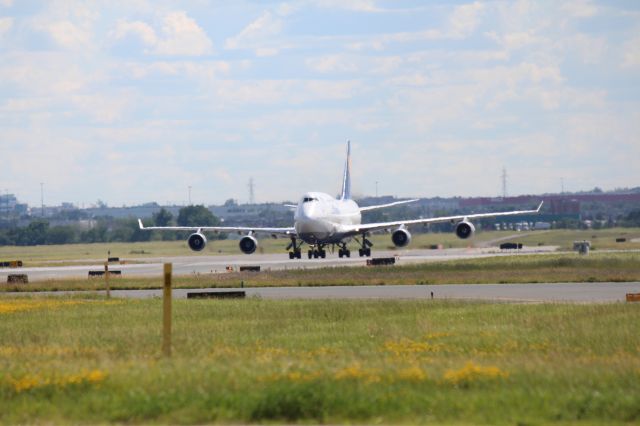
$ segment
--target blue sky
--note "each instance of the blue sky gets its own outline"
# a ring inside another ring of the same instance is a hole
[[[509,195],[559,191],[562,179],[567,190],[640,186],[640,3],[635,1],[501,1],[491,2],[346,0],[266,1],[58,1],[0,0],[0,191],[7,191],[32,204],[40,204],[40,182],[45,182],[45,205],[66,201],[88,206],[100,199],[114,206],[152,201],[184,204],[191,185],[193,203],[220,203],[229,198],[247,202],[249,177],[254,177],[257,202],[295,200],[307,189],[338,193],[347,138],[353,141],[353,193],[373,196],[377,180],[380,194],[403,196],[493,196],[501,193],[501,167],[507,168]]]

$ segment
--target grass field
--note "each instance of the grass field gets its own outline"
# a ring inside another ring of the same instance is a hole
[[[570,305],[554,304],[530,305],[419,301],[267,301],[255,299],[240,301],[174,301],[174,335],[173,358],[160,357],[161,300],[117,301],[70,299],[0,299],[0,421],[4,423],[224,423],[436,423],[535,424],[555,422],[619,423],[640,421],[640,304]]]
[[[237,240],[227,240],[223,241],[211,241],[202,252],[192,252],[184,241],[157,241],[138,243],[106,243],[24,247],[8,246],[0,246],[0,260],[23,260],[26,266],[35,266],[57,261],[106,259],[107,253],[125,259],[134,259],[143,260],[150,257],[185,256],[236,255],[240,253]],[[415,234],[409,248],[428,248],[433,245],[441,245],[445,248],[459,248],[481,246],[491,241],[505,238],[509,241],[522,242],[529,246],[546,245],[557,245],[562,249],[571,250],[573,241],[586,239],[591,241],[596,249],[640,249],[640,228],[617,228],[615,229],[580,231],[569,230],[535,231],[528,233],[516,233],[512,231],[501,231],[479,232],[470,240],[461,240],[452,233],[437,233]],[[284,239],[261,238],[258,253],[281,253],[286,256],[285,248],[289,242]],[[371,237],[375,250],[393,249],[389,235],[375,235]],[[621,237],[628,238],[626,243],[616,243],[615,239]]]
[[[259,273],[243,272],[204,274],[174,277],[173,283],[175,288],[209,288],[275,286],[303,286],[429,284],[531,283],[542,282],[621,282],[640,281],[640,252],[623,253],[594,253],[588,256],[573,254],[523,255],[441,261],[404,265],[377,267],[339,267],[315,269],[296,269],[272,271],[265,270]],[[100,278],[87,279],[66,279],[18,284],[0,283],[0,292],[15,291],[67,290],[104,290],[104,280]],[[161,288],[161,277],[138,277],[124,276],[111,278],[110,287],[116,289]]]
[[[513,241],[521,242],[525,245],[529,246],[546,245],[554,245],[559,246],[561,250],[572,250],[574,241],[586,240],[591,241],[593,250],[605,250],[616,249],[621,250],[640,249],[640,229],[636,228],[611,228],[613,229],[591,230],[555,230],[547,232],[532,232],[525,236],[513,238]],[[616,238],[625,238],[626,242],[616,242]]]

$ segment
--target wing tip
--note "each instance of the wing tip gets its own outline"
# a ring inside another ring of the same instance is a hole
[[[139,217],[138,219],[139,229],[145,229],[141,219]]]
[[[540,212],[541,209],[544,203],[544,200],[542,200],[539,205],[537,209],[536,208],[536,212]]]

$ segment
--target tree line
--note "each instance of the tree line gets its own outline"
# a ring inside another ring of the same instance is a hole
[[[19,227],[0,229],[0,245],[26,246],[83,243],[118,242],[136,242],[158,240],[177,240],[186,239],[189,232],[155,231],[140,230],[136,218],[125,218],[99,217],[90,221],[90,226],[86,227],[79,224],[61,225],[52,226],[46,219],[38,219],[31,221],[26,227]],[[203,205],[185,207],[180,210],[177,217],[163,208],[151,217],[144,219],[145,226],[216,226],[221,224],[220,220],[215,216]],[[215,234],[219,240],[227,237],[223,234]]]

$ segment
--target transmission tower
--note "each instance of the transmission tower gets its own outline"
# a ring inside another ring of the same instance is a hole
[[[248,186],[249,190],[249,204],[255,204],[254,184],[254,181],[252,177],[249,180]]]
[[[503,199],[507,197],[507,175],[506,168],[503,167],[502,172],[501,179],[502,177],[502,195]]]

